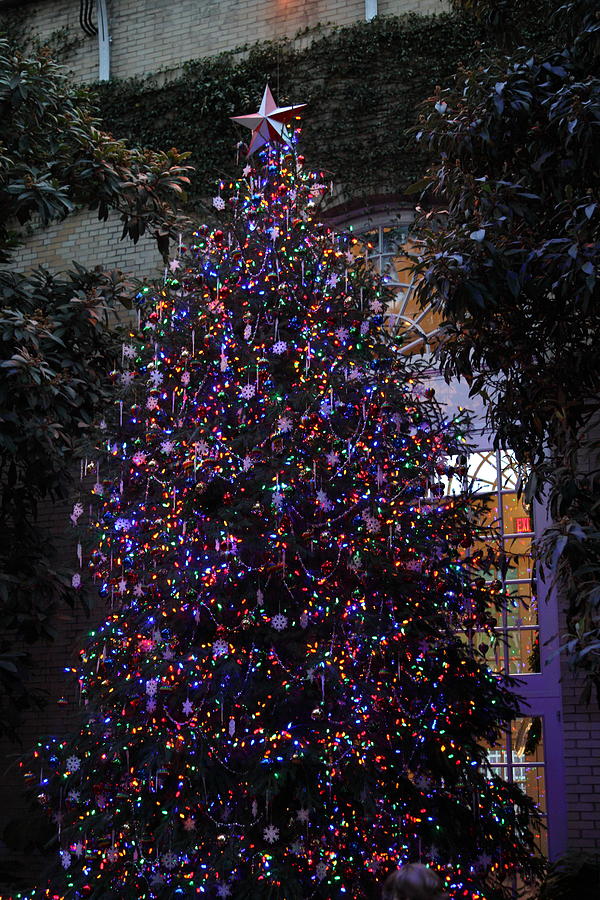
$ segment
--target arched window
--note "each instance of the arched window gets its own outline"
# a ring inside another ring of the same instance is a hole
[[[510,453],[493,448],[493,437],[485,427],[484,408],[469,396],[463,382],[447,386],[434,367],[433,352],[443,330],[441,314],[432,306],[421,310],[415,296],[416,277],[411,259],[417,249],[410,235],[415,211],[407,207],[392,214],[388,208],[348,219],[335,218],[335,226],[360,238],[365,258],[379,271],[396,295],[388,311],[390,329],[404,334],[404,353],[419,354],[431,360],[430,376],[440,402],[470,408],[479,422],[472,440],[478,447],[465,459],[466,481],[446,484],[449,494],[463,490],[467,482],[471,491],[488,496],[488,521],[507,563],[490,577],[499,577],[513,599],[500,616],[492,642],[487,635],[476,636],[491,668],[501,677],[506,674],[518,678],[516,689],[522,712],[500,744],[489,749],[490,764],[509,780],[518,783],[536,801],[548,826],[538,837],[541,850],[555,859],[566,847],[566,817],[559,661],[557,653],[558,615],[555,601],[547,602],[548,585],[537,577],[532,556],[532,542],[547,524],[546,510],[542,504],[526,505],[518,491],[518,466]]]

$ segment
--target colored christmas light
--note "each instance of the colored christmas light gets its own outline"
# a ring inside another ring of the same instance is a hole
[[[507,684],[489,671],[474,636],[491,632],[500,589],[487,570],[487,556],[470,552],[478,532],[471,498],[445,495],[443,483],[454,458],[465,450],[467,420],[460,416],[449,420],[423,381],[422,365],[406,358],[386,327],[387,289],[366,263],[358,240],[333,232],[316,219],[325,179],[304,171],[295,150],[265,148],[236,183],[219,186],[221,228],[203,227],[167,270],[163,285],[138,294],[141,327],[125,346],[94,493],[97,507],[92,570],[108,609],[106,622],[90,635],[76,673],[81,687],[83,725],[74,739],[40,744],[29,778],[58,825],[59,859],[54,882],[35,896],[69,898],[167,898],[196,896],[292,900],[378,898],[383,875],[402,861],[419,859],[439,869],[451,895],[470,899],[508,897],[514,875],[534,874],[530,801],[491,770],[485,752],[518,711]],[[84,527],[83,505],[73,525]]]

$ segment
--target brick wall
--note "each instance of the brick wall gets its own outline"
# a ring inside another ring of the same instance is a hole
[[[562,679],[565,774],[568,827],[568,848],[600,853],[600,714],[596,697],[592,697],[590,704],[586,705],[581,698],[583,686],[582,679],[574,676],[564,661]]]
[[[23,272],[42,265],[54,271],[62,271],[71,268],[73,260],[87,267],[101,265],[106,269],[117,268],[139,277],[153,277],[161,271],[161,259],[154,240],[146,234],[135,245],[128,239],[121,240],[122,225],[117,215],[113,215],[105,222],[98,220],[96,211],[82,210],[62,221],[56,223],[45,229],[35,227],[25,239],[24,245],[15,253],[11,266]]]
[[[109,31],[111,38],[111,70],[114,78],[123,78],[179,67],[183,61],[216,54],[259,41],[295,36],[299,32],[319,26],[345,26],[364,19],[365,7],[364,0],[179,0],[175,3],[160,0],[109,0]],[[34,34],[42,40],[52,39],[59,46],[66,36],[69,49],[61,59],[79,82],[98,78],[98,56],[97,39],[85,35],[79,26],[79,0],[39,0],[26,7],[27,20]],[[387,16],[412,12],[425,13],[440,12],[449,7],[447,0],[379,0],[379,14]],[[57,39],[57,32],[62,30],[64,35]]]

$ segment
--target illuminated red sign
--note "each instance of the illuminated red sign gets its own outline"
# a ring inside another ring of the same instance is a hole
[[[526,516],[527,517],[519,517],[514,520],[515,526],[514,533],[520,533],[518,534],[533,532],[531,518]]]

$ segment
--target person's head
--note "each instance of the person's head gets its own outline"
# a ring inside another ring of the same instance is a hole
[[[435,872],[420,863],[412,863],[403,866],[391,874],[387,879],[383,888],[382,900],[449,900],[443,892],[443,884]]]

